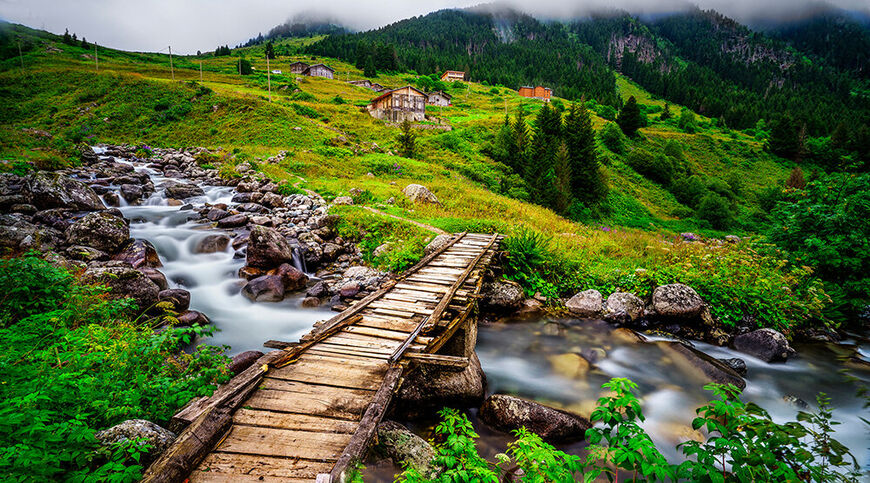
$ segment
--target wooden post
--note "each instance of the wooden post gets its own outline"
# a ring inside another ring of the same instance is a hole
[[[21,67],[23,69],[24,67],[22,50],[21,49],[21,43],[20,36],[17,40],[18,46],[19,55]]]
[[[269,100],[270,104],[272,102],[271,91],[271,85],[270,76],[271,74],[269,58],[268,52],[266,53],[267,67],[267,81],[269,96]]]
[[[174,73],[174,69],[172,59],[171,46],[169,46],[169,57],[172,80],[175,80]]]

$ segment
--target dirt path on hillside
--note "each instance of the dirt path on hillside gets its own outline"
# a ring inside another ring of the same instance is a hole
[[[374,213],[410,223],[421,228],[434,233],[439,234],[448,234],[447,232],[436,227],[413,220],[384,212],[368,206],[364,206],[365,209]]]

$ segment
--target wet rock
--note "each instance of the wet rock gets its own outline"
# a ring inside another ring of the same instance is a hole
[[[634,294],[623,292],[614,292],[607,298],[605,310],[605,317],[609,320],[621,323],[633,322],[641,318],[644,313],[644,302]]]
[[[741,376],[746,376],[747,372],[747,368],[746,364],[744,360],[739,358],[724,358],[719,360],[735,371],[735,372]]]
[[[310,286],[306,292],[307,297],[324,297],[329,295],[329,291],[328,287],[326,283],[321,280],[311,287]]]
[[[160,289],[153,281],[142,272],[127,266],[110,266],[106,267],[91,267],[81,276],[81,281],[86,284],[99,284],[110,288],[109,297],[115,299],[132,298],[141,312],[147,310],[157,302]]]
[[[566,308],[573,314],[581,318],[595,318],[600,316],[603,306],[603,298],[601,294],[598,290],[591,289],[585,291],[579,292],[566,302]]]
[[[565,354],[554,355],[547,358],[555,372],[560,375],[567,378],[584,378],[591,368],[591,364],[582,355],[571,353],[563,353]]]
[[[238,206],[239,211],[251,213],[265,213],[269,211],[266,207],[258,203],[246,203]]]
[[[628,328],[618,328],[614,330],[609,335],[614,339],[623,343],[634,344],[646,342],[647,338],[641,334],[635,331]]]
[[[11,206],[10,212],[15,213],[19,213],[29,215],[36,213],[37,209],[34,205],[25,203],[23,204],[16,204]]]
[[[260,351],[252,350],[248,351],[242,352],[233,356],[231,362],[228,367],[229,371],[234,375],[236,375],[243,371],[255,363],[258,359],[264,355],[264,353]]]
[[[70,208],[91,211],[102,210],[104,206],[98,195],[86,184],[82,182],[57,173],[39,172],[28,177],[27,181],[30,198],[30,203],[40,209],[61,208]]]
[[[217,223],[218,228],[234,228],[241,227],[247,224],[248,220],[248,216],[243,214],[234,214],[221,219]]]
[[[687,346],[679,342],[661,341],[657,343],[662,350],[671,357],[674,363],[687,374],[700,382],[713,382],[721,384],[732,384],[742,390],[747,385],[741,376],[730,367],[721,361],[693,348]]]
[[[151,448],[145,453],[138,463],[146,467],[170,447],[176,437],[174,433],[150,421],[139,419],[125,421],[95,434],[96,438],[104,448],[108,449],[119,443],[134,441],[141,441],[137,444],[143,446],[147,445]]]
[[[243,288],[241,293],[250,300],[257,302],[277,302],[283,300],[285,290],[283,282],[281,277],[277,275],[265,275],[250,280]]]
[[[410,415],[418,415],[425,412],[439,409],[445,406],[455,408],[478,407],[483,402],[485,394],[486,378],[476,354],[473,354],[467,367],[460,372],[453,372],[433,366],[421,365],[408,375],[397,396],[398,408],[400,412]]]
[[[453,236],[446,234],[442,234],[436,236],[424,249],[424,254],[427,255],[437,251],[448,243],[449,243]]]
[[[106,205],[112,207],[116,207],[120,206],[120,199],[118,194],[114,192],[108,192],[103,195],[103,199]]]
[[[36,225],[16,216],[0,214],[0,247],[4,247],[16,250],[24,250],[32,248],[36,248],[47,251],[51,250],[62,243],[63,236],[57,230]]]
[[[426,187],[418,184],[408,184],[402,191],[405,196],[413,202],[418,203],[427,203],[438,204],[439,201],[435,195]]]
[[[178,323],[179,326],[186,327],[197,325],[204,326],[210,324],[210,321],[206,315],[200,312],[192,310],[188,310],[177,317]]]
[[[811,409],[808,403],[796,396],[792,395],[785,395],[781,397],[783,401],[791,405],[796,409],[801,411],[805,411]]]
[[[120,186],[120,193],[123,198],[127,201],[131,203],[137,201],[141,199],[143,195],[143,190],[141,186],[130,184],[124,184]]]
[[[166,195],[168,197],[179,200],[185,200],[189,198],[205,195],[204,191],[201,187],[194,184],[176,182],[168,185],[165,189]]]
[[[60,231],[65,231],[74,221],[70,219],[74,215],[74,210],[62,208],[42,210],[33,215],[33,222],[46,225]]]
[[[136,240],[126,245],[123,250],[114,256],[113,260],[123,261],[130,264],[134,268],[149,267],[154,268],[158,268],[162,266],[160,259],[155,247],[148,240]]]
[[[225,218],[230,215],[225,209],[212,208],[206,212],[205,216],[209,221],[215,222]]]
[[[485,286],[482,293],[483,297],[482,302],[483,307],[490,310],[504,312],[516,310],[522,306],[525,294],[522,288],[517,283],[505,280],[497,280]]]
[[[293,254],[293,249],[281,233],[274,229],[258,226],[254,226],[250,234],[247,252],[247,264],[256,267],[269,268],[278,266],[283,263],[292,262]]]
[[[307,297],[303,299],[301,303],[302,307],[311,308],[317,307],[320,306],[321,302],[319,298],[315,297]]]
[[[304,289],[308,281],[308,276],[304,273],[293,266],[286,263],[279,266],[276,274],[281,277],[285,288],[285,292],[295,291]]]
[[[181,289],[168,289],[166,290],[161,290],[158,294],[158,301],[163,302],[168,302],[173,305],[173,310],[180,313],[185,311],[189,308],[190,302],[190,294],[187,290]]]
[[[70,244],[89,246],[108,253],[115,253],[130,239],[129,228],[124,219],[104,212],[95,212],[87,215],[70,226],[67,231],[67,239]]]
[[[356,296],[360,291],[361,288],[359,282],[352,281],[345,284],[340,288],[339,293],[342,298],[348,298]]]
[[[733,345],[735,349],[753,356],[766,362],[784,361],[795,352],[790,346],[785,336],[779,332],[768,328],[763,328],[744,334],[736,336],[733,341]]]
[[[264,205],[268,207],[275,208],[281,208],[285,207],[284,200],[282,196],[272,193],[265,193],[260,201]]]
[[[373,250],[372,255],[375,258],[377,258],[388,253],[393,245],[389,242],[382,244],[377,247]]]
[[[516,314],[521,315],[528,315],[540,313],[544,311],[543,304],[539,301],[533,298],[527,298],[523,300],[522,305],[516,313]]]
[[[156,284],[160,290],[164,290],[168,289],[168,282],[164,274],[157,269],[151,268],[145,267],[147,268],[140,268],[139,271],[143,273],[146,277]]]
[[[213,253],[226,251],[227,248],[230,242],[230,238],[226,235],[222,234],[211,234],[204,237],[197,242],[194,249],[194,253]]]
[[[78,245],[74,245],[69,247],[65,250],[65,254],[72,259],[87,262],[98,260],[108,260],[108,255],[104,252],[95,248]]]
[[[341,253],[344,250],[341,246],[334,243],[324,243],[322,249],[322,257],[324,260],[331,261],[335,260]]]
[[[373,448],[376,453],[391,459],[397,467],[408,465],[418,470],[420,474],[427,478],[436,476],[430,465],[436,453],[433,447],[425,440],[404,426],[393,421],[384,421],[377,426],[377,443]]]
[[[683,318],[690,318],[699,317],[705,306],[704,302],[694,289],[684,284],[670,284],[656,287],[652,296],[652,304],[657,314],[664,317]]]
[[[549,442],[560,443],[584,440],[586,430],[592,426],[589,420],[577,414],[543,405],[533,401],[503,394],[496,394],[487,398],[480,410],[479,417],[488,425],[496,429],[507,432],[524,427]]]

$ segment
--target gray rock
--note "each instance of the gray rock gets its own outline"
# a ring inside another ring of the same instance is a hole
[[[226,210],[216,208],[212,208],[206,212],[205,217],[209,220],[213,222],[218,221],[230,215]]]
[[[244,226],[248,221],[247,215],[241,214],[234,214],[221,219],[217,223],[218,228],[235,228]]]
[[[283,263],[287,263],[292,262],[293,254],[293,249],[281,233],[274,229],[258,226],[254,226],[250,233],[247,254],[247,264],[255,267],[268,268],[276,267]]]
[[[693,378],[700,383],[712,382],[722,384],[732,384],[742,390],[747,385],[741,376],[733,369],[721,361],[682,343],[670,341],[659,341],[658,345],[684,373]]]
[[[436,453],[433,447],[425,440],[402,425],[393,421],[384,421],[377,427],[377,445],[373,448],[376,453],[391,459],[398,468],[406,464],[415,468],[425,477],[434,477],[435,473],[430,465]]]
[[[281,208],[285,207],[284,200],[282,196],[272,193],[265,193],[262,198],[261,201],[262,204],[268,207],[275,208]]]
[[[116,207],[120,206],[120,199],[118,194],[114,192],[108,192],[103,195],[103,199],[106,205],[112,207]]]
[[[658,315],[665,317],[682,318],[690,318],[699,317],[705,306],[704,302],[694,289],[684,284],[670,284],[656,287],[653,293],[652,300],[653,307]]]
[[[155,247],[148,240],[135,240],[131,243],[128,243],[123,249],[112,258],[114,260],[123,261],[130,264],[134,268],[140,268],[145,267],[158,268],[162,266],[160,259]]]
[[[242,294],[251,300],[257,302],[277,302],[284,299],[285,288],[281,277],[277,275],[264,275],[251,280],[242,288]]]
[[[230,239],[227,235],[221,234],[211,234],[204,237],[197,242],[194,251],[197,253],[213,253],[225,251],[229,245]]]
[[[354,204],[353,199],[349,196],[339,196],[334,199],[333,202],[334,205],[352,205]]]
[[[153,268],[145,267],[138,270],[143,273],[146,277],[156,284],[160,290],[164,290],[168,289],[168,282],[164,274],[158,270]]]
[[[582,318],[595,318],[600,316],[603,308],[603,298],[601,294],[598,290],[591,289],[585,291],[579,292],[566,302],[566,306],[572,314]]]
[[[307,275],[290,264],[284,263],[278,267],[276,274],[281,277],[285,288],[285,292],[296,291],[304,289],[308,281],[308,277]]]
[[[87,215],[70,226],[67,231],[67,239],[70,244],[89,246],[108,253],[115,253],[129,240],[130,236],[129,228],[124,219],[104,212],[94,212]]]
[[[453,372],[435,367],[422,365],[408,375],[397,396],[399,409],[406,414],[415,415],[434,409],[439,409],[445,406],[456,408],[479,407],[485,398],[486,377],[481,367],[477,355],[473,354],[468,366],[462,372]]]
[[[236,375],[243,371],[255,363],[258,359],[264,355],[264,353],[260,351],[252,350],[248,351],[242,352],[233,356],[231,362],[228,367],[229,371],[234,375]]]
[[[319,298],[315,297],[306,297],[301,301],[301,306],[307,308],[313,308],[317,307],[321,305],[321,301]]]
[[[427,203],[438,204],[439,201],[435,195],[426,187],[418,184],[408,184],[402,191],[405,196],[413,202],[418,203]]]
[[[543,405],[537,402],[509,395],[497,394],[488,397],[480,409],[479,416],[487,424],[492,427],[505,432],[512,431],[523,427],[536,434],[546,441],[559,443],[579,441],[584,439],[586,430],[591,427],[590,421],[580,415]]]
[[[45,251],[50,251],[62,243],[63,236],[56,230],[52,228],[48,228],[33,224],[16,216],[0,214],[0,247],[9,248],[15,250],[25,250],[31,248],[38,248]]]
[[[448,243],[452,238],[452,236],[448,234],[442,234],[436,236],[424,249],[424,254],[428,255],[438,250]]]
[[[644,304],[642,300],[633,294],[625,292],[613,292],[607,299],[605,309],[605,317],[612,320],[620,322],[632,322],[641,318],[644,313]]]
[[[329,295],[329,291],[328,287],[326,283],[321,281],[310,287],[306,292],[307,297],[324,297]]]
[[[198,196],[203,196],[204,192],[201,187],[193,184],[185,183],[176,183],[178,182],[169,184],[165,189],[166,196],[173,199],[182,200]]]
[[[485,286],[482,293],[483,297],[482,302],[483,307],[491,310],[504,312],[517,310],[522,306],[525,294],[522,288],[515,282],[504,280],[497,280]]]
[[[768,328],[763,328],[744,334],[736,336],[733,341],[733,345],[735,349],[753,356],[766,362],[784,361],[795,352],[790,346],[785,336],[779,332]]]
[[[86,184],[82,182],[57,173],[39,172],[28,177],[27,180],[30,203],[40,209],[61,208],[70,208],[91,211],[101,210],[105,207],[98,195]]]
[[[141,186],[132,184],[122,184],[120,187],[120,194],[125,200],[129,202],[133,202],[137,201],[142,198],[143,194],[143,190]]]
[[[81,276],[81,281],[86,284],[99,284],[110,288],[109,297],[115,299],[132,298],[140,311],[145,311],[157,302],[160,289],[153,281],[142,272],[127,266],[111,266],[107,267],[91,267]]]
[[[146,467],[170,447],[176,437],[174,433],[148,420],[134,419],[125,421],[95,434],[96,439],[100,441],[102,446],[108,448],[117,443],[138,440],[142,440],[141,445],[147,445],[151,447],[138,463]]]
[[[168,289],[166,290],[161,290],[158,294],[158,301],[163,302],[170,302],[173,306],[173,310],[180,313],[185,311],[189,308],[190,302],[190,294],[187,290],[181,289]]]
[[[746,376],[747,372],[747,368],[746,364],[744,360],[739,358],[724,358],[719,360],[732,369],[741,376]]]
[[[361,288],[360,283],[355,281],[350,281],[341,286],[339,293],[342,298],[348,298],[356,296],[360,292]]]
[[[98,260],[108,260],[108,255],[104,252],[95,248],[78,245],[72,245],[65,250],[65,254],[71,259],[87,262]]]
[[[179,326],[186,327],[197,325],[203,326],[207,325],[211,322],[206,315],[200,312],[191,310],[188,310],[183,313],[177,317],[178,323]]]

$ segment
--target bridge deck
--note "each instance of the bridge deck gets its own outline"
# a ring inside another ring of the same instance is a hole
[[[361,458],[400,381],[401,372],[413,361],[439,358],[419,354],[436,353],[466,320],[481,289],[483,272],[497,250],[499,235],[462,234],[382,288],[329,320],[319,324],[297,344],[287,344],[284,350],[270,353],[207,399],[198,401],[175,416],[180,422],[191,423],[173,446],[146,472],[145,481],[181,481],[188,475],[191,482],[236,481],[342,481],[350,463]]]

